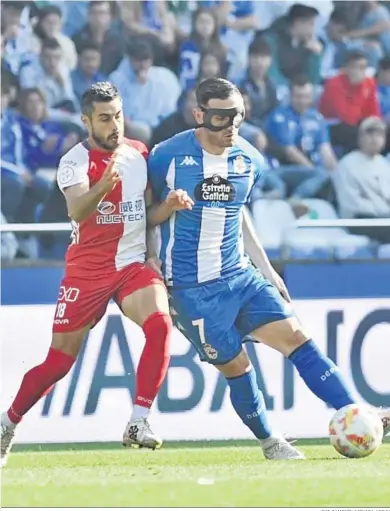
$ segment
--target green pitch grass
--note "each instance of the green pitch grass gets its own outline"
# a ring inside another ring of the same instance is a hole
[[[59,446],[44,447],[48,450],[30,450],[16,446],[7,466],[2,472],[2,505],[6,507],[115,507],[156,506],[183,507],[187,506],[202,507],[278,507],[298,506],[321,507],[384,507],[390,505],[390,443],[384,444],[373,456],[359,460],[342,459],[329,445],[306,444],[300,447],[309,459],[286,462],[272,462],[264,460],[259,447],[253,443],[232,443],[172,444],[154,452],[145,450],[123,449],[113,445]]]

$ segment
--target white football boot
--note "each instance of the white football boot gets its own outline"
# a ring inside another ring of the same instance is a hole
[[[381,409],[379,412],[379,414],[383,424],[384,433],[384,437],[390,433],[390,408],[386,408],[388,409]]]
[[[306,459],[304,455],[294,447],[288,441],[283,438],[275,438],[272,442],[270,438],[269,444],[262,447],[265,458],[269,460],[289,460]]]
[[[15,435],[15,430],[16,430],[15,426],[8,426],[2,423],[1,426],[1,451],[0,464],[0,468],[3,468],[7,463],[8,457],[11,450]]]
[[[145,418],[140,418],[129,422],[126,427],[125,431],[123,435],[123,445],[126,447],[144,447],[152,449],[160,448],[163,442],[158,436],[154,434],[148,422]]]

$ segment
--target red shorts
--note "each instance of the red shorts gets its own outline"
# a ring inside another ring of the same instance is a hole
[[[108,304],[111,298],[120,306],[124,298],[136,291],[154,284],[164,285],[163,281],[159,275],[147,265],[140,263],[133,263],[119,271],[114,271],[109,274],[105,274],[83,275],[77,274],[75,267],[68,267],[61,283],[53,325],[53,333],[75,332],[89,325],[94,326],[98,323],[105,313]]]

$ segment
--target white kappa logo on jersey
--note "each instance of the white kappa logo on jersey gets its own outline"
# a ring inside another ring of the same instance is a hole
[[[185,166],[189,166],[198,165],[198,164],[194,159],[192,156],[186,156],[182,161],[180,164],[180,166],[187,165]]]
[[[67,166],[65,167],[61,167],[58,172],[58,180],[61,185],[64,185],[68,183],[73,179],[74,175],[74,170],[71,166]]]
[[[90,170],[93,170],[97,168],[97,166],[95,162],[91,162],[90,166]]]

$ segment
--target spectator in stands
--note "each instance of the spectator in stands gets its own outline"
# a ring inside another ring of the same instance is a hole
[[[21,91],[19,102],[19,107],[20,115],[19,119],[23,140],[23,144],[30,169],[34,172],[42,168],[50,168],[54,169],[57,165],[60,157],[79,141],[79,135],[75,132],[67,133],[66,127],[60,122],[48,120],[47,115],[47,107],[44,94],[37,88],[29,88]]]
[[[272,54],[272,62],[269,74],[269,79],[283,91],[283,86],[288,86],[289,82],[297,75],[307,75],[311,83],[318,84],[320,80],[320,67],[323,45],[315,37],[315,22],[318,14],[318,10],[310,6],[299,4],[294,4],[291,7],[286,18],[276,21],[274,25],[261,37],[265,37],[271,48]]]
[[[95,82],[105,81],[107,77],[100,72],[99,70],[101,66],[101,55],[99,46],[91,42],[92,43],[87,43],[82,47],[80,49],[78,65],[72,74],[72,82],[74,92],[80,103],[81,97],[87,88]]]
[[[90,1],[88,8],[88,16],[86,24],[73,38],[78,54],[85,43],[93,42],[100,48],[102,59],[100,72],[107,75],[114,71],[118,66],[124,54],[124,43],[119,32],[111,29],[112,19],[112,3],[108,1]]]
[[[390,15],[389,10],[378,1],[372,0],[362,2],[363,6],[363,13],[356,28],[348,33],[348,38],[356,41],[364,47],[373,48],[377,48],[377,62],[383,54],[382,50],[389,54],[390,50]]]
[[[365,7],[365,2],[361,1],[357,2],[356,0],[348,0],[340,2],[333,1],[334,9],[340,16],[346,20],[348,31],[354,30],[359,24],[364,15]]]
[[[221,28],[221,40],[228,50],[229,69],[227,74],[229,79],[236,83],[240,82],[243,78],[247,67],[248,49],[257,28],[257,19],[255,13],[255,1],[207,0],[202,2],[202,6],[210,8],[217,14],[218,24]]]
[[[31,50],[31,44],[32,40],[30,27],[22,27],[21,22],[21,18],[23,10],[29,2],[19,1],[7,1],[1,3],[1,26],[4,48],[4,57],[9,69],[14,75],[18,76],[22,69],[31,62],[34,56]]]
[[[13,106],[15,102],[19,88],[19,81],[17,77],[11,70],[9,65],[4,57],[5,52],[3,32],[2,28],[1,39],[1,78],[2,82],[5,80],[10,88],[9,95],[9,101],[11,106]]]
[[[247,74],[240,87],[249,97],[251,102],[251,114],[250,123],[260,128],[264,128],[265,121],[268,116],[278,105],[276,90],[274,85],[269,78],[268,74],[272,61],[271,49],[265,40],[259,40],[251,44],[249,48],[249,64]]]
[[[64,63],[68,69],[72,71],[77,66],[77,55],[74,42],[68,37],[61,32],[62,28],[62,13],[60,7],[53,5],[49,5],[38,10],[38,20],[34,29],[33,44],[33,51],[38,54],[41,52],[42,42],[46,39],[56,39],[62,50]]]
[[[220,40],[218,23],[216,14],[211,10],[204,8],[199,8],[193,15],[191,36],[181,44],[179,51],[179,76],[181,85],[183,89],[192,88],[198,78],[200,62],[202,53],[210,52],[217,56],[222,63],[226,56],[226,51]],[[227,71],[224,68],[223,74]]]
[[[75,0],[69,1],[59,0],[55,0],[50,3],[57,5],[61,9],[64,21],[63,33],[69,37],[72,38],[76,33],[80,31],[85,24],[87,19],[90,0],[84,1]]]
[[[328,23],[320,38],[324,48],[321,65],[321,78],[326,79],[335,76],[343,65],[345,60],[345,56],[347,52],[347,41],[346,37],[348,29],[347,23],[343,13],[335,9],[330,16]]]
[[[282,166],[278,171],[288,185],[294,196],[302,198],[314,197],[319,195],[329,183],[329,174],[338,164],[329,141],[328,131],[324,118],[317,110],[313,108],[314,92],[313,84],[305,77],[296,77],[291,84],[291,105],[278,107],[270,116],[267,123],[267,135],[284,148],[284,159],[280,162]]]
[[[377,90],[380,108],[381,114],[388,124],[390,123],[390,57],[386,57],[380,61],[379,66],[378,73],[376,77],[377,85]]]
[[[25,155],[20,125],[14,112],[9,107],[11,96],[11,86],[3,79],[1,85],[1,190],[1,211],[10,223],[14,220],[14,216],[22,200],[24,193],[24,189],[30,177],[30,173],[25,165]]]
[[[151,149],[155,145],[183,131],[196,127],[196,122],[193,113],[193,111],[197,106],[196,98],[194,89],[183,92],[178,102],[178,107],[176,111],[162,121],[154,130],[152,140],[150,144]]]
[[[40,56],[31,64],[23,69],[20,78],[21,87],[24,88],[38,87],[45,95],[48,106],[52,108],[59,108],[71,112],[76,112],[79,108],[73,89],[70,74],[63,61],[63,52],[59,43],[54,39],[45,39],[42,44],[42,50]]]
[[[141,36],[147,40],[152,47],[154,58],[154,62],[159,66],[166,66],[171,67],[170,60],[176,49],[176,24],[174,16],[167,8],[167,2],[164,0],[155,1],[151,0],[143,1],[125,1],[120,3],[122,25],[122,34],[125,39]]]
[[[345,156],[340,162],[334,177],[341,217],[346,218],[390,218],[390,162],[380,154],[385,145],[386,137],[386,123],[378,117],[369,117],[362,122],[359,128],[359,149]],[[383,243],[390,243],[390,229],[386,227],[365,228],[364,227],[350,229],[353,233],[367,235]]]
[[[122,96],[125,119],[125,124],[127,135],[138,139],[148,144],[150,142],[152,131],[163,119],[175,111],[178,99],[181,93],[180,86],[177,78],[169,69],[153,66],[153,57],[151,45],[142,38],[137,38],[128,45],[128,57],[124,58],[116,71],[110,76],[110,80],[117,86]]]
[[[264,152],[269,142],[266,135],[264,131],[256,125],[253,121],[253,106],[251,98],[246,92],[245,90],[240,90],[244,101],[245,111],[245,119],[240,127],[239,133],[242,137],[248,141],[261,152]]]
[[[201,56],[199,66],[199,73],[196,81],[194,81],[191,88],[193,88],[199,83],[209,78],[214,78],[218,77],[223,78],[225,77],[226,61],[220,59],[219,56],[212,52],[205,51]]]
[[[368,64],[366,56],[358,51],[352,51],[347,54],[345,69],[334,77],[329,79],[325,84],[324,91],[319,103],[319,110],[330,123],[330,135],[333,146],[342,146],[344,151],[348,152],[356,148],[358,124],[367,117],[380,115],[375,79],[366,76]]]

